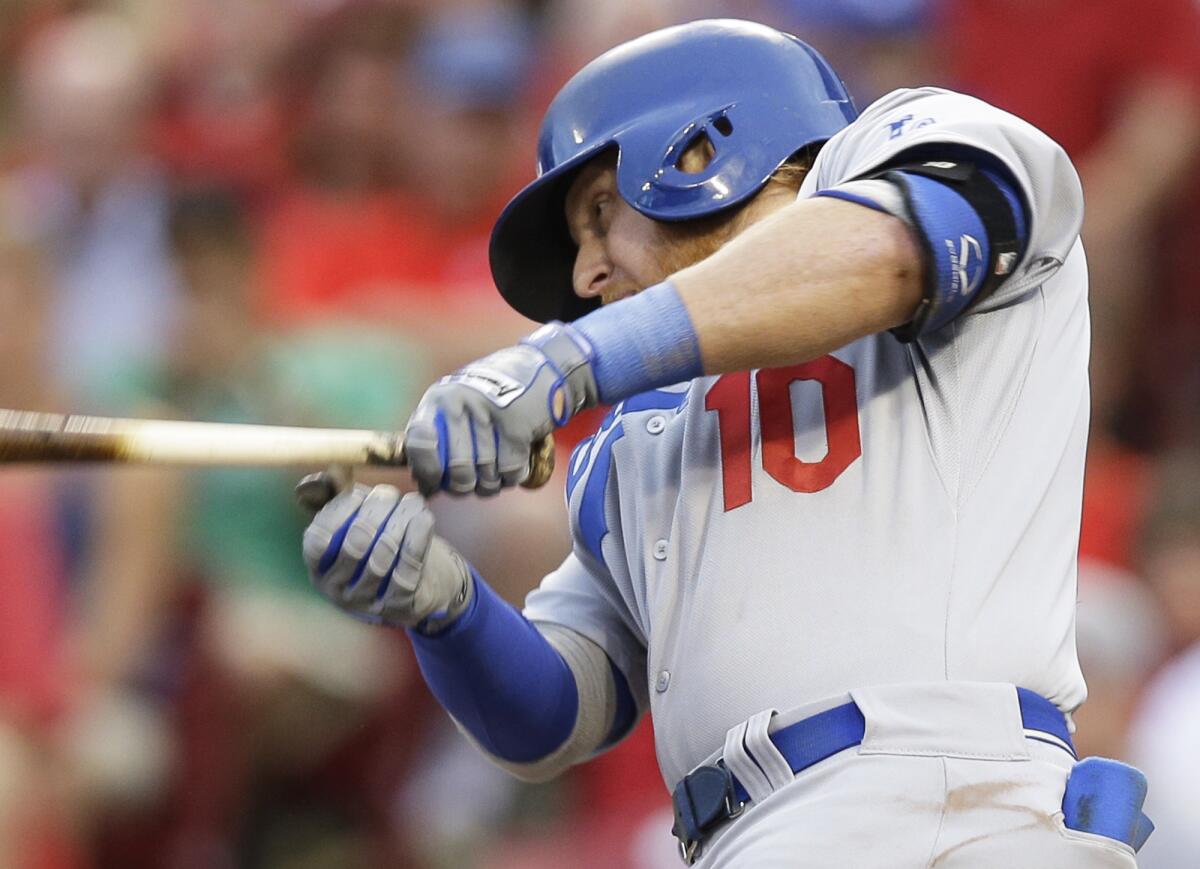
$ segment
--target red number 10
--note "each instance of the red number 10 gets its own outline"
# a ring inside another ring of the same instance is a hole
[[[861,453],[854,368],[829,355],[800,365],[784,368],[759,370],[756,374],[763,467],[773,479],[795,492],[811,493],[826,489]],[[751,463],[750,372],[740,372],[719,377],[705,397],[705,409],[718,413],[725,512],[735,509],[752,501]],[[819,462],[805,462],[795,456],[795,439],[790,388],[796,381],[817,381],[822,385],[827,453]]]

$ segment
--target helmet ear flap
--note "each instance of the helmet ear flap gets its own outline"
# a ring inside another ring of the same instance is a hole
[[[677,153],[673,166],[685,174],[702,175],[717,155],[720,140],[733,136],[733,124],[728,114],[730,107],[728,106],[711,115],[704,121],[691,123],[681,131],[667,148],[667,156]]]
[[[738,141],[735,105],[731,103],[691,122],[669,135],[658,139],[656,151],[660,155],[656,163],[629,180],[639,184],[628,201],[636,208],[652,218],[664,220],[690,219],[700,211],[715,212],[744,198],[755,191],[738,183],[747,167],[748,158],[755,155],[755,144]]]
[[[687,187],[686,176],[693,176],[691,183],[699,183],[709,175],[708,171],[728,148],[723,141],[733,135],[733,124],[729,116],[730,106],[726,106],[702,118],[691,122],[675,133],[670,139],[664,154],[664,158],[656,179],[660,181],[673,170],[684,177],[673,179],[676,186]]]
[[[674,167],[685,174],[701,174],[711,162],[715,154],[715,146],[708,134],[707,129],[700,129],[691,139],[681,151],[674,163]]]

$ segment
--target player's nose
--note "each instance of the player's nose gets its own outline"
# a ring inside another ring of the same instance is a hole
[[[582,298],[591,298],[600,296],[610,281],[613,273],[613,268],[602,243],[596,239],[589,239],[580,245],[576,258],[573,273],[573,288],[575,293]]]

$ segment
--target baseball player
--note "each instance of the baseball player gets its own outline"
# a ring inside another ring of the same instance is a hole
[[[1075,561],[1088,411],[1087,271],[1078,235],[1083,205],[1078,176],[1061,147],[1030,125],[976,99],[932,87],[895,91],[858,113],[833,69],[800,39],[745,21],[702,21],[651,33],[605,53],[569,80],[550,106],[540,133],[537,178],[511,201],[494,228],[490,260],[500,292],[520,312],[547,325],[431,386],[408,424],[405,445],[421,492],[491,495],[522,480],[533,443],[586,407],[613,405],[601,427],[573,453],[566,481],[574,552],[515,611],[438,535],[422,495],[358,486],[329,501],[306,532],[303,547],[315,584],[332,602],[363,619],[408,628],[427,683],[466,735],[497,763],[527,779],[545,779],[612,746],[649,710],[684,861],[706,866],[919,867],[1130,867],[1150,827],[1140,810],[1146,782],[1135,769],[1098,758],[1076,763],[1070,714],[1086,697],[1074,645]]]

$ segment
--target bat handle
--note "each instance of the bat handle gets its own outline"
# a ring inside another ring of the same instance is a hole
[[[325,471],[305,476],[295,487],[296,498],[302,507],[314,514],[340,492],[353,484],[352,468],[342,465],[335,465]],[[548,482],[555,468],[555,444],[553,435],[548,435],[533,445],[531,450],[529,472],[520,485],[531,490],[540,488]]]
[[[525,479],[520,483],[521,487],[532,490],[540,488],[546,484],[552,476],[555,468],[556,449],[553,434],[548,434],[532,445],[530,452],[528,470]],[[401,445],[400,459],[399,463],[405,467],[408,463]]]

